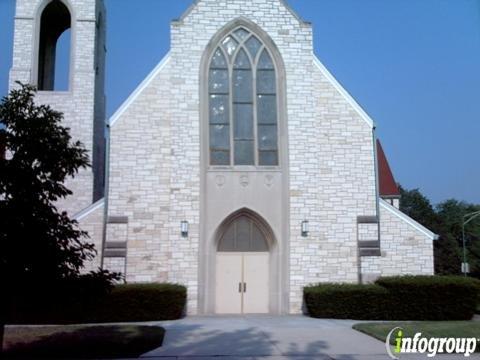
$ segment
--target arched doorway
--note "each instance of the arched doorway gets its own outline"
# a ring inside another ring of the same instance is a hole
[[[269,313],[270,265],[270,249],[272,242],[272,234],[259,220],[247,213],[241,213],[231,219],[222,227],[218,237],[216,261],[216,279],[215,283],[216,293],[216,300],[215,313],[220,314],[248,314]]]

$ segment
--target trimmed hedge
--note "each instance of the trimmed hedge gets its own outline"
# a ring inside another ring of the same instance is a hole
[[[475,279],[453,276],[401,276],[381,278],[371,285],[330,284],[321,284],[310,286],[304,288],[304,298],[307,309],[310,316],[320,318],[334,318],[368,320],[468,320],[472,318],[475,312],[476,306],[480,298],[480,281]]]
[[[114,288],[110,294],[100,301],[99,307],[102,311],[98,311],[95,317],[96,321],[109,322],[121,322],[126,321],[131,322],[161,320],[172,320],[180,318],[183,314],[186,301],[187,290],[184,286],[169,284],[132,284],[128,285],[120,285]]]
[[[61,324],[84,323],[154,321],[163,320],[172,320],[180,318],[183,314],[186,302],[187,291],[184,286],[173,284],[123,284],[115,286],[110,292],[105,294],[90,296],[82,291],[82,295],[77,297],[68,294],[52,293],[34,294],[30,297],[24,296],[15,300],[10,307],[7,317],[7,324]]]
[[[392,312],[394,318],[401,320],[407,320],[411,319],[420,320],[470,320],[473,316],[480,297],[480,280],[458,276],[398,276],[396,277],[387,277],[378,279],[375,283],[389,291],[396,305]]]
[[[318,318],[328,318],[368,320],[372,320],[381,319],[384,315],[384,306],[381,300],[386,298],[389,295],[387,290],[377,285],[336,284],[318,284],[320,285],[304,287],[304,299],[310,316]]]

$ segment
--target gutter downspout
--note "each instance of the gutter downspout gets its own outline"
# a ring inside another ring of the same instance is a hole
[[[375,181],[375,185],[376,207],[376,211],[378,231],[378,237],[379,249],[380,247],[380,243],[381,239],[380,232],[380,204],[379,181],[378,158],[377,153],[378,155],[376,131],[375,125],[372,129],[372,136],[374,152],[374,161]]]

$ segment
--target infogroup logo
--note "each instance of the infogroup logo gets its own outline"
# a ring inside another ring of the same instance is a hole
[[[463,354],[466,358],[476,351],[477,344],[480,340],[480,339],[474,338],[441,338],[431,337],[433,338],[422,337],[422,333],[418,332],[412,337],[405,337],[403,328],[397,327],[390,331],[386,339],[386,349],[389,356],[393,359],[399,359],[400,354],[427,354],[428,357],[434,357],[438,354]],[[392,336],[394,339],[394,346],[391,345]]]

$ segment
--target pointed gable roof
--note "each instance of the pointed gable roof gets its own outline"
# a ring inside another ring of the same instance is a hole
[[[392,172],[385,154],[383,150],[382,146],[379,140],[377,138],[377,158],[379,177],[379,188],[380,196],[385,197],[399,197],[400,193]]]

